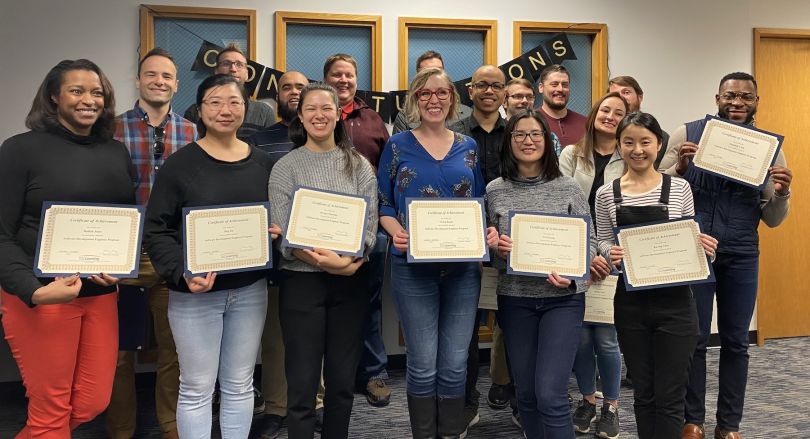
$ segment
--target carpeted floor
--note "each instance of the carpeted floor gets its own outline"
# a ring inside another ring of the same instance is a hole
[[[768,341],[764,348],[752,347],[750,373],[742,431],[746,439],[804,438],[810,436],[810,420],[807,409],[803,404],[804,397],[810,394],[810,337]],[[354,439],[410,438],[409,423],[405,399],[403,371],[393,371],[389,384],[393,391],[391,404],[384,408],[374,408],[368,405],[362,395],[356,396],[349,437]],[[481,401],[480,423],[469,430],[468,439],[516,439],[524,437],[512,423],[510,410],[493,411],[487,406],[484,398],[490,382],[487,370],[482,368],[478,389],[484,394]],[[25,405],[24,392],[19,384],[1,384],[0,389],[0,439],[12,438],[25,421]],[[139,395],[140,410],[136,438],[160,438],[155,423],[153,397],[147,386],[142,386]],[[620,404],[621,438],[635,438],[635,424],[632,413],[632,394],[629,388],[623,386]],[[75,431],[73,438],[105,438],[103,416]],[[711,350],[709,354],[709,371],[717,371],[719,350]],[[716,395],[717,380],[709,375],[709,395]],[[707,414],[713,414],[715,409],[713,397],[707,401]],[[711,419],[707,424],[707,430],[715,428]],[[577,395],[572,380],[572,394]],[[285,430],[279,438],[287,438]],[[578,435],[578,439],[593,435]]]

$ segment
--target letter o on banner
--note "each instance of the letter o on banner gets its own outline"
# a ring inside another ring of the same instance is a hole
[[[523,78],[524,76],[524,72],[523,68],[520,64],[516,63],[509,66],[508,73],[509,77],[510,75],[510,79],[514,79]],[[518,74],[515,74],[515,70],[517,70]]]
[[[248,77],[246,81],[246,83],[252,82],[254,79],[256,74],[256,70],[254,66],[249,64],[246,67],[248,71]]]

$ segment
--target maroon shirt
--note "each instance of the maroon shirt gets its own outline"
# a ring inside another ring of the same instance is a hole
[[[562,148],[576,143],[584,136],[587,119],[586,117],[574,111],[568,109],[566,116],[560,119],[557,119],[549,115],[540,106],[538,110],[544,117],[552,132],[558,136]]]

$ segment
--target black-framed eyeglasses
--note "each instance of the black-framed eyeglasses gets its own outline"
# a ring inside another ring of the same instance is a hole
[[[156,161],[162,159],[165,148],[164,140],[165,132],[165,127],[155,127],[153,134],[153,156]]]
[[[511,134],[513,139],[518,143],[523,143],[528,136],[533,142],[539,142],[544,140],[544,131],[533,131],[529,132],[517,131],[513,131]]]
[[[493,91],[498,92],[503,91],[506,87],[504,83],[498,82],[490,83],[483,81],[478,81],[480,82],[472,83],[472,87],[478,91],[485,92],[488,88],[492,88]]]
[[[732,102],[738,98],[739,98],[745,103],[750,104],[756,101],[757,96],[755,94],[744,92],[727,92],[719,96],[725,101]]]

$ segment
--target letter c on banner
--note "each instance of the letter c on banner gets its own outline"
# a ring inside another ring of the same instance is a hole
[[[203,58],[205,65],[209,67],[214,68],[216,67],[216,57],[220,51],[213,49],[210,50],[206,51]],[[214,55],[214,60],[210,62],[210,55]]]

